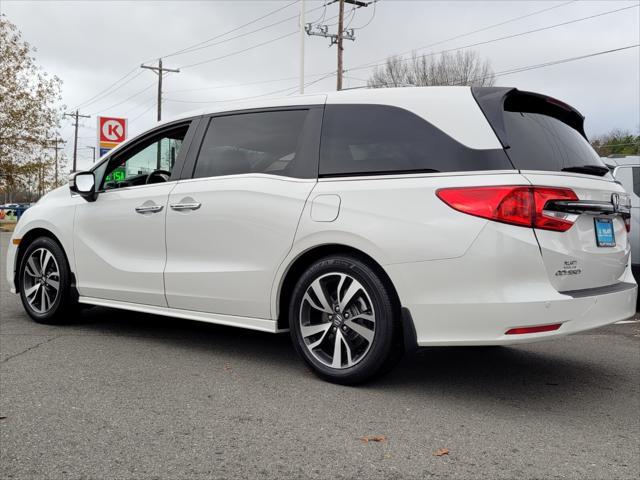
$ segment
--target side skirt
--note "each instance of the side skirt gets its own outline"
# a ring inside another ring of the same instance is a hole
[[[79,303],[145,313],[172,317],[243,328],[272,333],[278,332],[277,323],[275,320],[235,316],[169,308],[165,307],[140,304],[80,296],[78,300]]]

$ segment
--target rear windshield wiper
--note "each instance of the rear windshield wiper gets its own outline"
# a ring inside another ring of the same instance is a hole
[[[600,176],[603,176],[610,171],[607,167],[603,166],[591,165],[585,165],[581,166],[575,166],[562,168],[561,171],[566,172],[582,173]]]

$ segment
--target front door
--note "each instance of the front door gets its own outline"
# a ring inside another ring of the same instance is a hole
[[[166,259],[165,226],[168,196],[176,184],[172,177],[184,154],[181,148],[189,127],[188,123],[155,131],[136,141],[98,166],[95,170],[98,193],[96,201],[83,203],[77,207],[75,222],[75,254],[77,287],[81,296],[158,306],[166,306],[164,292],[163,275]]]

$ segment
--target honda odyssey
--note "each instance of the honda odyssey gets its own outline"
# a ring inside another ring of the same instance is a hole
[[[323,379],[346,384],[361,382],[389,368],[405,350],[416,346],[507,345],[555,338],[619,321],[634,315],[637,287],[630,270],[630,234],[630,199],[586,140],[582,116],[575,108],[548,96],[507,88],[428,87],[345,91],[325,94],[260,100],[196,114],[163,123],[112,150],[92,170],[73,174],[69,186],[52,191],[22,215],[8,248],[8,282],[34,321],[62,323],[77,304],[96,305],[278,333],[289,331],[298,354]]]

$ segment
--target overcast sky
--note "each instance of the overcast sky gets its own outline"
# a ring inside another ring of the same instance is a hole
[[[195,52],[164,58],[165,66],[183,71],[164,77],[163,118],[206,107],[208,102],[258,95],[289,89],[279,95],[295,92],[299,67],[299,35],[273,40],[297,31],[297,16],[300,2],[287,1],[91,1],[81,2],[0,0],[0,10],[21,30],[25,39],[37,48],[36,60],[46,71],[63,79],[63,100],[70,110],[81,104],[81,113],[93,116],[81,122],[79,145],[96,146],[95,115],[128,116],[131,136],[153,125],[155,120],[156,76],[151,71],[138,69],[141,62],[150,61],[220,35],[282,7],[277,13],[216,39]],[[490,60],[495,73],[633,45],[640,43],[640,15],[637,1],[409,1],[383,0],[372,6],[350,13],[351,7],[346,9],[350,27],[367,27],[355,30],[356,40],[345,44],[345,66],[347,70],[384,59],[388,55],[416,50],[420,53],[456,48],[627,7],[621,11],[541,31],[473,47],[482,57]],[[617,128],[636,130],[640,127],[640,48],[632,49],[499,77],[496,84],[545,93],[570,103],[586,116],[586,132],[592,136]],[[329,48],[329,40],[319,37],[305,38],[307,83],[335,70],[336,46]],[[306,21],[322,20],[329,25],[337,22],[337,4],[323,8],[323,1],[306,0]],[[363,85],[371,70],[359,69],[346,72],[346,88]],[[309,93],[336,89],[334,76],[306,87]],[[87,105],[87,101],[132,70],[120,87]],[[61,133],[71,151],[73,130],[66,119]],[[91,164],[91,149],[81,148],[79,169]],[[231,38],[275,23],[279,24],[239,38]],[[513,21],[508,20],[545,9],[550,10]],[[232,54],[264,42],[270,42],[242,53]],[[199,66],[186,66],[213,59]]]

